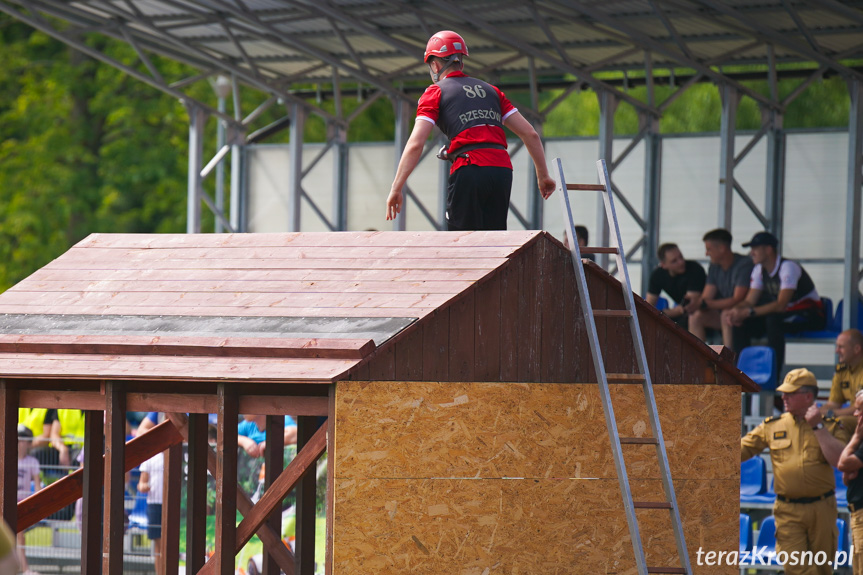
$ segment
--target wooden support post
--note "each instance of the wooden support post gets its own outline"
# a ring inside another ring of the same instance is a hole
[[[219,383],[218,388],[218,415],[216,487],[215,554],[211,560],[218,575],[233,575],[235,570],[236,541],[237,537],[236,515],[237,511],[237,455],[238,403],[237,390],[234,384]]]
[[[164,452],[164,465],[162,521],[161,558],[156,558],[162,561],[164,566],[161,572],[165,575],[179,575],[179,550],[182,478],[183,472],[182,443],[173,446]]]
[[[209,452],[208,435],[208,421],[207,414],[199,414],[191,413],[189,417],[188,433],[189,457],[188,463],[186,533],[186,572],[194,574],[198,572],[205,563],[206,555],[206,527],[207,505],[207,457]]]
[[[297,575],[314,575],[316,504],[316,473],[309,473],[298,482],[296,490],[296,543],[295,550],[297,571]],[[302,416],[298,417],[297,444],[298,453],[307,444],[318,428],[318,417],[312,417]]]
[[[124,454],[125,446],[125,401],[124,392],[118,383],[105,382],[106,410],[104,502],[104,511],[103,554],[102,571],[103,575],[122,575],[123,563],[124,511],[125,483]]]
[[[102,411],[88,410],[85,414],[85,427],[83,484],[81,571],[82,575],[100,575],[102,566],[102,498],[104,486],[104,415]]]
[[[325,510],[326,516],[325,567],[325,575],[333,575],[333,536],[335,469],[335,423],[336,383],[329,386],[328,396],[329,394],[328,416],[326,424],[328,430],[327,441],[327,477]]]
[[[267,439],[264,457],[265,461],[265,490],[269,490],[276,478],[280,475],[284,468],[284,437],[285,419],[284,415],[278,416],[273,415],[266,418],[266,435]],[[265,552],[263,556],[262,575],[279,575],[281,571],[274,557]],[[282,528],[281,506],[278,506],[265,522],[276,534],[281,534]]]
[[[0,514],[10,527],[13,532],[17,532],[17,512],[18,456],[17,433],[18,411],[18,388],[16,383],[9,380],[0,380],[0,431],[2,435],[0,439],[0,481],[3,487],[0,496]]]

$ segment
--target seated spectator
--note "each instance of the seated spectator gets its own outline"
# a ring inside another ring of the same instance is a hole
[[[238,444],[252,457],[262,457],[266,446],[266,415],[258,415],[246,414],[239,423],[238,428]],[[286,445],[295,444],[297,439],[297,430],[296,423],[291,416],[285,416],[284,443]]]
[[[67,460],[69,451],[64,451],[65,446],[61,439],[57,438],[52,439],[51,434],[54,423],[57,419],[57,410],[41,408],[19,408],[19,425],[25,425],[32,433],[31,454],[39,462],[41,470],[48,476],[57,477],[64,475],[60,467],[62,462]]]
[[[59,455],[59,462],[61,466],[68,467],[83,447],[85,431],[85,417],[82,410],[58,409],[56,413],[56,418],[52,422],[50,434],[51,444],[57,451]]]
[[[837,417],[849,431],[856,428],[857,420],[853,415],[856,394],[863,388],[863,334],[857,329],[849,329],[839,334],[836,341],[835,352],[839,362],[836,366],[830,390],[829,399],[821,408],[823,414]]]
[[[575,225],[575,232],[578,244],[580,250],[584,248],[588,245],[589,235],[587,228],[581,225]],[[569,243],[567,231],[564,229],[563,236],[563,242],[565,247],[569,248]],[[582,259],[588,259],[595,262],[595,254],[582,254]]]
[[[17,498],[18,503],[41,489],[40,468],[38,461],[29,453],[33,436],[32,431],[26,425],[18,425],[18,456],[17,465],[18,469]],[[20,567],[26,575],[32,573],[29,569],[25,551],[25,531],[17,533],[18,556]]]
[[[694,261],[684,259],[680,250],[676,244],[670,243],[664,243],[658,249],[659,265],[650,275],[646,297],[646,301],[652,305],[656,305],[660,295],[664,291],[678,305],[663,312],[681,327],[688,329],[688,318],[690,314],[699,308],[701,295],[705,285],[705,272],[701,265]]]
[[[778,240],[771,232],[757,232],[750,241],[741,245],[750,248],[750,255],[754,263],[750,281],[750,289],[745,299],[735,307],[724,312],[723,321],[732,327],[733,350],[738,353],[750,345],[753,337],[767,336],[767,344],[775,350],[778,371],[784,365],[785,347],[785,334],[824,329],[826,319],[822,303],[814,284],[807,272],[796,262],[781,257],[777,252]]]
[[[754,265],[750,257],[733,252],[731,248],[732,236],[726,229],[716,229],[704,234],[705,251],[710,261],[705,287],[701,295],[701,302],[698,309],[691,313],[689,319],[689,331],[704,341],[707,335],[707,329],[721,330],[723,345],[732,348],[732,334],[730,325],[723,325],[721,321],[721,312],[734,307],[743,301],[748,293],[751,274]]]

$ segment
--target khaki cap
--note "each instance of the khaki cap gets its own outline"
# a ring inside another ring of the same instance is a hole
[[[784,393],[792,393],[798,391],[801,387],[808,386],[817,387],[817,380],[812,372],[805,368],[800,368],[789,371],[782,384],[776,390]]]

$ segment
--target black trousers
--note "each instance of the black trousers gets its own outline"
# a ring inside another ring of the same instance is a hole
[[[447,201],[447,231],[500,230],[506,230],[512,182],[512,170],[508,168],[470,165],[459,168],[449,178]]]
[[[741,326],[732,328],[733,347],[735,352],[739,353],[743,348],[750,346],[753,337],[767,337],[767,345],[775,350],[777,374],[784,364],[785,350],[785,334],[792,334],[807,331],[815,331],[823,329],[826,323],[826,318],[822,307],[815,306],[801,310],[770,314],[746,319]]]

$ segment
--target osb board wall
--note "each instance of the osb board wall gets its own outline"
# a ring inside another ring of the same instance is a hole
[[[456,573],[468,575],[551,573],[635,573],[635,566],[597,386],[590,384],[534,384],[407,382],[339,382],[336,389],[334,532],[334,573]],[[706,385],[685,386],[657,385],[655,391],[695,573],[734,573],[734,568],[695,566],[696,549],[729,551],[737,549],[739,502],[739,387]],[[674,542],[667,510],[638,511],[650,565],[676,565]],[[625,450],[635,500],[663,500],[653,446],[626,446]],[[639,386],[612,387],[620,434],[628,436],[649,436],[649,426]]]
[[[539,236],[534,244],[522,250],[500,269],[397,336],[349,373],[348,379],[362,381],[479,381],[548,382],[595,381],[586,329],[578,296],[575,276],[569,253],[547,237]],[[638,314],[650,371],[655,383],[693,384],[716,383],[715,366],[705,351],[692,350],[692,346],[704,346],[689,334],[647,307],[639,307]],[[636,364],[633,346],[626,320],[622,318],[597,318],[597,332],[602,349],[615,351],[606,356],[606,369],[610,372],[633,373]],[[621,287],[616,281],[603,277],[604,271],[587,266],[588,287],[594,308],[625,309]]]

